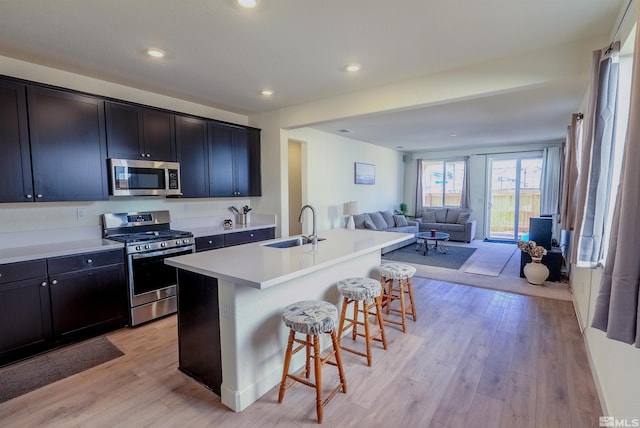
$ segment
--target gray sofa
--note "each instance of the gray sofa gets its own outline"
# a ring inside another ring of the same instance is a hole
[[[472,212],[471,209],[436,207],[424,208],[420,214],[416,213],[416,221],[418,221],[420,232],[427,232],[433,229],[440,232],[448,233],[450,236],[450,240],[455,241],[470,242],[475,238],[476,230],[476,221],[469,218]]]
[[[356,229],[364,229],[414,234],[419,232],[418,222],[406,219],[405,216],[395,215],[390,211],[380,211],[376,212],[357,214],[353,216]],[[389,246],[382,249],[382,255],[394,250],[416,242],[415,236],[400,243]]]

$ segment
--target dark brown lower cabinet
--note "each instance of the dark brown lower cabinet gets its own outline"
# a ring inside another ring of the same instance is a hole
[[[198,381],[219,395],[222,381],[218,292],[218,280],[213,278],[178,269],[178,330],[179,352],[179,370]]]
[[[0,265],[0,365],[8,363],[66,343],[90,337],[126,325],[127,319],[127,300],[123,250],[114,250]]]
[[[0,265],[0,364],[20,359],[26,356],[37,353],[47,348],[52,338],[50,303],[46,265],[46,260],[32,261]]]

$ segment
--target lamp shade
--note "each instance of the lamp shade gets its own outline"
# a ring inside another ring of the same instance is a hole
[[[343,214],[346,215],[353,215],[358,214],[358,202],[356,201],[350,201],[352,202],[347,202],[343,204]]]

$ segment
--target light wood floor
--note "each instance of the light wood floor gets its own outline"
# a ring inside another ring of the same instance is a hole
[[[413,278],[419,319],[411,322],[405,335],[394,326],[387,327],[389,349],[385,351],[375,343],[373,367],[367,367],[364,358],[344,352],[343,357],[348,386],[348,394],[339,393],[325,409],[323,425],[334,427],[538,427],[597,427],[601,410],[587,361],[586,353],[570,302],[513,294],[425,279]],[[219,398],[177,370],[176,317],[172,316],[134,329],[125,329],[110,333],[107,337],[126,354],[122,357],[4,403],[0,404],[0,427],[289,427],[316,426],[314,391],[298,383],[288,390],[282,404],[277,403],[277,387],[241,413],[234,413],[221,404]],[[325,366],[323,374],[325,385],[335,381],[335,367]]]

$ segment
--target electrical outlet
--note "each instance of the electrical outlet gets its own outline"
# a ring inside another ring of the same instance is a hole
[[[84,208],[77,208],[76,212],[76,216],[78,221],[82,221],[85,220],[86,216],[86,209]]]

